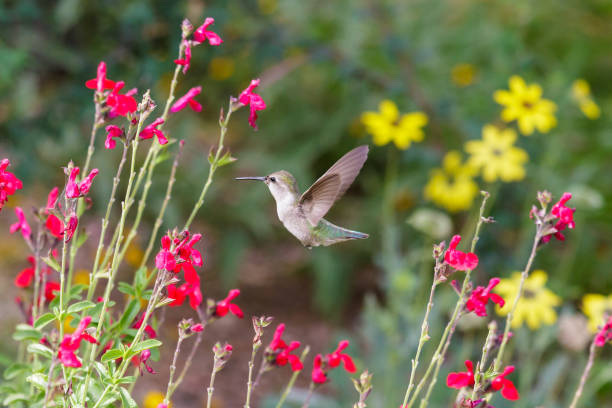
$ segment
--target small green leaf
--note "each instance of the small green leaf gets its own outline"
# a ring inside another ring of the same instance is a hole
[[[84,296],[81,296],[81,292],[89,286],[87,285],[81,284],[77,284],[73,286],[72,285],[69,295],[69,299],[80,299]]]
[[[95,303],[92,302],[87,300],[83,300],[83,301],[75,303],[69,306],[67,310],[68,314],[81,312],[81,311],[89,309],[95,306]]]
[[[101,361],[104,362],[115,360],[123,357],[124,353],[122,350],[118,349],[114,348],[116,349],[111,349],[109,350],[101,357]]]
[[[30,343],[32,344],[28,344],[27,349],[28,352],[33,354],[37,354],[49,359],[53,358],[53,351],[49,348],[39,343]]]
[[[147,268],[143,266],[136,271],[134,281],[137,292],[141,292],[146,289],[147,283],[148,283],[147,278]]]
[[[17,341],[27,340],[31,340],[38,341],[42,338],[42,333],[38,330],[33,327],[26,324],[18,324],[15,332],[13,335],[13,339]]]
[[[17,393],[13,393],[15,394],[11,394],[7,395],[5,399],[3,400],[2,405],[7,406],[8,406],[13,403],[20,401],[27,401],[30,399],[25,394]]]
[[[46,390],[47,384],[47,375],[40,373],[36,373],[31,375],[26,378],[26,381],[41,389],[42,390]]]
[[[4,378],[7,380],[11,380],[15,378],[21,374],[25,372],[29,372],[31,368],[30,365],[23,363],[14,363],[7,367],[3,374]]]
[[[238,159],[232,157],[229,151],[228,151],[219,158],[216,164],[219,167],[221,167],[234,162]]]
[[[75,245],[77,249],[81,247],[87,240],[89,236],[87,233],[83,232],[79,234],[76,240],[77,241],[74,241],[73,245]]]
[[[41,258],[45,263],[56,271],[59,272],[61,268],[59,263],[54,259],[50,257],[41,257]]]
[[[118,290],[123,293],[126,294],[133,296],[137,296],[136,295],[134,288],[129,284],[125,282],[119,282],[118,285]]]
[[[137,408],[137,404],[136,403],[125,388],[121,387],[119,387],[119,389],[121,396],[122,403],[123,407],[132,408]]]
[[[133,383],[138,379],[134,376],[128,376],[121,378],[116,381],[117,384],[129,384]]]
[[[158,308],[166,305],[173,302],[174,300],[175,299],[165,297],[167,298],[165,298],[160,300],[155,306],[155,308]]]
[[[101,363],[96,361],[95,363],[94,361],[94,367],[100,376],[104,378],[109,376],[108,370],[107,369],[104,364]]]
[[[116,327],[118,332],[122,333],[136,317],[140,310],[140,301],[137,299],[132,299],[128,304],[119,321]]]
[[[158,340],[154,339],[147,339],[135,345],[131,350],[134,354],[136,354],[144,350],[146,350],[152,348],[158,347],[163,343]]]
[[[34,328],[39,330],[41,329],[49,323],[56,319],[55,315],[51,313],[46,313],[42,315],[34,322]]]

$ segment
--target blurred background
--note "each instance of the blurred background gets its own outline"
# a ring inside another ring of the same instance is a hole
[[[547,287],[562,299],[555,324],[516,328],[511,348],[517,370],[513,378],[524,398],[511,403],[496,396],[496,407],[567,406],[586,359],[584,335],[583,297],[586,293],[612,295],[611,199],[612,195],[612,81],[612,2],[604,0],[578,1],[391,1],[379,0],[291,1],[287,0],[183,1],[3,1],[0,5],[0,151],[26,186],[8,205],[41,205],[50,187],[64,183],[60,165],[84,160],[93,115],[92,92],[84,87],[102,59],[108,64],[108,76],[142,92],[149,88],[160,106],[166,100],[184,16],[199,26],[208,15],[216,18],[213,28],[225,41],[221,47],[195,47],[191,67],[179,84],[178,95],[201,84],[203,111],[172,116],[166,128],[171,137],[185,139],[187,144],[163,229],[183,224],[207,176],[207,152],[217,139],[219,109],[257,77],[263,78],[259,91],[268,106],[260,115],[256,133],[248,125],[246,108],[231,117],[227,144],[238,161],[221,169],[192,230],[204,233],[205,266],[202,273],[204,296],[221,299],[232,286],[241,288],[240,304],[248,316],[266,314],[287,325],[286,337],[312,345],[307,367],[314,353],[331,352],[340,338],[348,338],[359,369],[368,368],[374,375],[373,407],[398,407],[403,397],[432,275],[431,245],[458,233],[470,240],[481,201],[477,191],[484,188],[492,193],[487,213],[498,221],[484,227],[477,249],[481,262],[473,279],[484,286],[492,276],[507,277],[524,266],[535,230],[528,214],[538,190],[549,189],[556,199],[566,190],[574,193],[576,228],[568,232],[565,243],[554,240],[539,252],[534,266],[548,273]],[[503,123],[493,92],[505,89],[512,74],[541,85],[544,97],[556,103],[556,126],[547,132],[518,137],[515,145],[528,153],[524,176],[512,182],[486,181],[475,173],[469,176],[471,192],[445,197],[425,191],[441,167],[452,185],[458,172],[442,162],[449,151],[463,151],[467,140],[480,140],[483,126],[490,123],[517,129],[515,122]],[[326,218],[340,225],[369,233],[371,238],[307,251],[280,225],[272,198],[262,184],[233,182],[233,176],[264,175],[282,168],[292,172],[304,190],[346,151],[362,143],[371,145],[369,158],[353,186]],[[217,377],[216,407],[242,406],[252,333],[249,318],[240,321],[232,317],[213,325],[191,371],[174,402],[176,407],[202,407],[212,361],[210,348],[215,340],[228,340],[236,349],[227,369]],[[400,113],[421,112],[428,116],[422,141],[400,150],[394,143],[377,146],[361,115],[378,111],[382,100],[392,101]],[[444,385],[447,372],[463,370],[463,360],[478,358],[486,332],[486,318],[461,321],[432,399],[432,407],[447,407],[455,394]],[[138,402],[152,407],[152,392],[164,391],[175,332],[174,323],[193,312],[187,307],[172,309],[161,334],[166,346],[152,376],[147,374],[136,388]],[[612,405],[612,369],[606,361],[611,350],[602,350],[582,400],[584,407]],[[120,151],[104,149],[101,131],[93,164],[101,170],[93,190],[94,212],[103,211]],[[346,374],[337,370],[312,406],[346,408],[358,398]],[[11,288],[15,274],[26,266],[24,246],[17,237],[4,234],[0,244],[1,282]],[[438,290],[423,358],[427,362],[457,297],[445,284]],[[0,352],[3,366],[17,347],[9,335],[20,317],[10,289],[2,297]],[[164,194],[170,162],[162,164],[153,185],[147,217],[150,222],[133,251],[137,258]],[[267,374],[256,396],[257,406],[272,406],[289,373],[286,367]],[[296,400],[306,389],[309,372],[298,381]],[[6,229],[13,220],[12,210],[5,210],[1,221]],[[91,213],[88,229],[96,230],[99,219]],[[461,199],[467,203],[459,210],[449,203]],[[600,110],[585,107],[585,101],[594,102]]]

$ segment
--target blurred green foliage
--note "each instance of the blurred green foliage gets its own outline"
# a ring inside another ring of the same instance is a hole
[[[498,122],[500,107],[492,99],[493,90],[506,88],[508,78],[515,73],[543,86],[545,96],[558,104],[558,126],[549,133],[519,139],[530,158],[525,181],[509,184],[480,185],[493,193],[488,212],[498,223],[486,226],[478,246],[481,265],[474,278],[480,284],[492,276],[504,276],[523,267],[534,230],[527,215],[538,189],[550,189],[557,198],[564,191],[575,192],[576,226],[564,243],[553,242],[538,255],[536,266],[549,272],[549,287],[564,299],[566,310],[578,310],[583,293],[611,293],[612,161],[612,84],[609,79],[612,68],[612,3],[605,0],[579,1],[371,1],[365,0],[307,1],[105,1],[63,0],[54,2],[8,1],[0,3],[0,129],[4,154],[14,160],[17,174],[28,184],[57,185],[63,180],[57,164],[83,158],[93,114],[90,91],[83,87],[84,81],[94,77],[99,60],[107,61],[110,78],[126,80],[127,87],[150,88],[159,105],[164,101],[180,35],[180,22],[186,15],[197,25],[207,16],[215,16],[214,29],[225,41],[222,47],[198,47],[179,93],[199,83],[204,86],[202,115],[185,114],[170,120],[171,137],[185,138],[188,143],[165,228],[179,224],[191,207],[206,176],[206,154],[218,131],[216,120],[229,95],[237,95],[254,76],[263,78],[261,93],[269,107],[260,115],[258,132],[252,133],[243,111],[231,119],[228,144],[239,162],[221,170],[198,222],[211,243],[209,256],[227,286],[249,271],[252,251],[273,259],[299,244],[277,223],[271,196],[262,186],[237,184],[230,179],[238,175],[263,175],[279,169],[291,170],[303,189],[352,146],[371,142],[358,121],[362,111],[375,110],[382,99],[393,99],[402,112],[422,110],[430,117],[425,140],[402,152],[390,145],[372,149],[365,167],[346,197],[336,205],[328,218],[342,225],[372,234],[370,239],[302,254],[273,276],[280,280],[289,272],[313,277],[314,303],[326,317],[356,316],[361,297],[366,294],[359,332],[352,334],[364,348],[362,365],[375,373],[372,406],[397,406],[405,387],[431,278],[430,248],[434,240],[404,222],[418,209],[436,207],[422,198],[429,174],[449,149],[461,150],[465,141],[479,138],[483,124]],[[584,356],[560,348],[554,326],[534,333],[519,329],[514,345],[520,369],[519,391],[530,396],[511,406],[563,406],[575,384]],[[477,357],[486,328],[461,329],[442,373],[462,368],[462,360]],[[570,97],[571,83],[585,77],[603,114],[594,122],[584,117]],[[612,373],[603,363],[597,366],[583,403],[601,407],[610,402]],[[436,339],[456,298],[450,287],[441,289],[433,312],[432,337]],[[476,68],[472,85],[456,86],[451,79],[452,68],[465,62]],[[104,174],[113,172],[118,152],[104,150],[100,139],[95,164]],[[452,215],[454,231],[471,236],[477,203],[471,212]],[[163,197],[165,178],[160,176],[153,186],[151,218]],[[450,396],[440,378],[433,406],[443,406]],[[110,189],[110,177],[101,180],[95,201],[104,203]]]

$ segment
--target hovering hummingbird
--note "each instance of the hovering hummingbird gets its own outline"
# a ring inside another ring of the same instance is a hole
[[[366,144],[351,150],[342,157],[309,188],[301,196],[295,178],[287,171],[281,170],[264,177],[239,177],[235,180],[256,180],[263,181],[268,187],[276,202],[278,216],[285,228],[299,240],[307,248],[318,246],[327,246],[343,241],[368,238],[368,234],[350,230],[335,225],[323,218],[336,201],[341,197],[353,182],[366,160],[369,148]]]

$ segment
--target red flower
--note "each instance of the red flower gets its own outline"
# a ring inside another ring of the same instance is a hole
[[[193,332],[199,332],[203,331],[204,327],[203,325],[198,323],[190,327],[190,330]]]
[[[153,339],[157,337],[157,333],[156,332],[151,326],[147,324],[144,329],[145,333],[151,338]],[[144,318],[145,314],[143,313],[140,317],[132,326],[132,328],[137,329],[141,327],[144,320]]]
[[[258,117],[257,111],[265,109],[266,105],[260,95],[253,93],[253,91],[260,83],[260,79],[254,79],[246,89],[240,94],[239,99],[240,103],[244,105],[250,105],[249,124],[255,129],[257,129],[256,121]]]
[[[67,367],[81,367],[82,363],[74,353],[80,348],[81,339],[91,343],[97,343],[97,340],[84,331],[91,321],[91,316],[85,316],[80,322],[76,330],[70,335],[65,335],[60,345],[58,356],[63,365]]]
[[[50,192],[48,196],[47,203],[45,210],[45,215],[49,210],[53,210],[56,206],[59,194],[59,190],[58,187],[54,187]]]
[[[608,320],[607,322],[597,334],[594,341],[595,341],[596,346],[601,347],[603,347],[607,342],[612,341],[612,315]]]
[[[25,217],[23,210],[19,207],[15,207],[15,212],[17,216],[18,221],[10,226],[10,233],[12,234],[17,231],[21,231],[23,237],[26,241],[30,241],[31,235],[31,229]]]
[[[193,265],[198,266],[202,266],[203,262],[201,254],[198,250],[193,248],[193,245],[201,239],[201,234],[194,234],[190,240],[188,232],[185,232],[185,237],[181,240],[177,238],[172,239],[167,235],[161,238],[161,250],[157,255],[155,260],[157,268],[167,270],[174,273],[178,273],[183,269],[185,273],[185,279],[190,283],[199,282],[199,278],[196,273]]]
[[[124,134],[124,130],[115,125],[107,125],[106,130],[107,134],[105,142],[105,148],[108,149],[114,149],[116,146],[116,141],[112,139],[115,138],[120,139],[122,138]]]
[[[213,17],[207,17],[202,25],[196,29],[193,36],[195,41],[198,43],[201,43],[208,40],[209,44],[215,46],[220,45],[223,41],[220,36],[215,33],[206,29],[215,22]]]
[[[327,380],[327,375],[323,369],[323,362],[321,354],[317,354],[314,359],[312,372],[311,376],[313,383],[318,384],[324,384]]]
[[[549,242],[553,236],[558,240],[563,241],[565,240],[565,236],[560,232],[566,228],[574,229],[575,223],[573,216],[575,209],[565,206],[565,203],[572,198],[572,194],[566,192],[556,204],[554,204],[551,210],[551,215],[555,216],[558,220],[554,226],[557,232],[544,236],[541,241],[545,243]]]
[[[237,289],[233,289],[229,291],[228,296],[224,299],[216,303],[214,315],[218,317],[223,317],[229,312],[230,312],[239,318],[243,318],[244,315],[240,307],[235,304],[231,303],[231,301],[240,295],[240,291]]]
[[[22,183],[13,173],[6,171],[7,167],[10,165],[10,161],[5,158],[0,163],[0,211],[7,200],[9,196],[14,194],[17,190],[23,187]]]
[[[188,105],[193,110],[196,112],[200,112],[202,109],[202,105],[193,98],[201,93],[201,85],[190,89],[185,95],[180,98],[174,103],[170,109],[171,112],[175,113],[183,109]]]
[[[164,145],[168,143],[168,139],[165,136],[161,130],[157,129],[157,125],[158,126],[164,123],[164,119],[160,117],[153,122],[142,130],[139,135],[141,139],[151,139],[154,135],[157,136],[160,145]]]
[[[448,249],[445,254],[445,260],[449,265],[458,270],[470,270],[475,269],[478,263],[478,257],[473,253],[465,253],[456,249],[456,248],[461,240],[461,238],[458,234],[452,237],[452,238]]]
[[[138,107],[136,100],[132,97],[137,91],[135,88],[130,90],[125,94],[120,94],[119,91],[123,88],[125,84],[123,81],[118,81],[115,85],[113,89],[107,98],[106,103],[111,109],[109,112],[109,118],[113,118],[117,116],[127,116],[128,113],[132,113],[136,111]]]
[[[473,364],[470,360],[466,360],[465,365],[467,369],[467,372],[462,372],[450,373],[447,377],[447,387],[459,389],[468,386],[473,386],[475,382]]]
[[[519,400],[519,394],[511,380],[504,378],[508,375],[514,371],[514,366],[507,366],[504,370],[502,374],[493,379],[491,383],[491,389],[497,391],[501,389],[501,393],[503,397],[509,400]]]
[[[203,298],[198,281],[197,283],[185,283],[178,288],[172,284],[167,286],[167,297],[174,300],[168,305],[173,307],[182,305],[187,296],[189,299],[189,304],[195,311],[202,302]]]
[[[75,213],[73,213],[70,217],[68,221],[67,226],[64,231],[64,236],[65,242],[70,242],[75,232],[78,225],[78,219]]]
[[[290,362],[293,371],[299,371],[303,369],[303,365],[298,356],[290,353],[300,347],[300,341],[294,341],[287,345],[281,338],[285,328],[285,324],[279,324],[275,332],[273,339],[267,349],[267,353],[274,365],[283,366]]]
[[[61,238],[63,235],[64,231],[64,227],[63,223],[59,218],[52,214],[50,214],[47,219],[46,223],[45,224],[46,228],[50,231],[51,234],[57,238]]]
[[[113,89],[115,86],[115,82],[111,80],[106,78],[106,65],[103,61],[99,63],[97,71],[97,77],[94,79],[88,80],[85,84],[87,88],[97,90],[99,93],[106,89]]]
[[[52,282],[46,282],[45,287],[44,293],[45,299],[48,302],[52,301],[56,296],[56,292],[58,292],[59,291],[61,287],[59,282],[55,282],[51,281]]]
[[[151,366],[149,366],[147,362],[151,355],[151,352],[148,348],[147,350],[143,350],[139,355],[135,355],[131,360],[132,364],[138,368],[142,376],[142,370],[141,365],[143,365],[147,371],[151,374],[156,374],[156,373]]]
[[[98,175],[98,169],[94,169],[79,183],[76,182],[76,178],[81,170],[77,167],[73,167],[71,171],[68,182],[66,186],[66,198],[76,198],[84,196],[89,192],[93,179]]]
[[[182,71],[185,75],[188,69],[189,69],[192,55],[191,45],[191,41],[185,41],[183,42],[185,49],[184,54],[184,58],[180,59],[175,59],[174,62],[175,64],[184,66]]]
[[[14,281],[15,286],[22,288],[28,287],[31,283],[35,276],[35,259],[33,256],[29,256],[27,259],[31,266],[22,270],[17,276]]]
[[[352,373],[356,372],[356,368],[351,357],[347,354],[341,352],[349,346],[349,340],[344,340],[340,341],[336,350],[330,354],[328,354],[327,359],[330,367],[334,368],[338,366],[342,362],[344,363],[344,367],[347,372]]]
[[[487,316],[486,310],[486,306],[489,299],[493,302],[499,305],[499,307],[503,307],[505,303],[504,299],[501,296],[490,292],[500,282],[500,278],[492,278],[487,287],[479,286],[473,290],[469,298],[466,303],[467,310],[472,311],[479,316]]]

